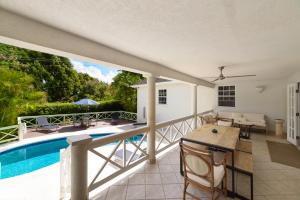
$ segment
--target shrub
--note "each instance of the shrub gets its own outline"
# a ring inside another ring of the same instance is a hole
[[[109,111],[115,111],[124,110],[122,105],[120,101],[115,100],[112,100],[108,101],[103,101],[101,102],[97,105],[77,105],[70,103],[50,103],[39,105],[28,105],[24,110],[23,112],[18,115],[20,116],[26,116],[47,115],[63,114],[78,113],[96,112]]]

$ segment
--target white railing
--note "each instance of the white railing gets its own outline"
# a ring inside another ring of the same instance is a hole
[[[73,166],[72,177],[74,176],[84,177],[88,176],[89,180],[86,187],[88,192],[90,192],[121,174],[125,172],[149,158],[149,156],[146,150],[147,144],[147,136],[150,131],[150,127],[144,127],[135,129],[122,133],[111,135],[96,139],[87,138],[82,140],[78,139],[74,139],[75,143],[70,142],[71,147],[74,147],[74,155],[79,152],[86,152],[88,155],[88,159],[78,157],[74,156],[77,163],[88,163],[89,168],[87,169]],[[175,144],[184,136],[193,130],[196,125],[193,123],[201,124],[201,116],[211,112],[210,110],[206,112],[200,113],[196,116],[192,115],[178,119],[160,123],[155,126],[155,155]],[[75,191],[79,190],[82,191],[81,185],[79,186],[74,183]],[[83,193],[78,193],[73,196],[79,196]],[[73,148],[71,148],[71,154],[73,155]],[[95,172],[92,175],[91,172]]]
[[[123,111],[106,111],[104,112],[99,112],[79,113],[63,114],[49,115],[29,116],[24,116],[18,117],[18,124],[22,123],[26,123],[27,128],[28,127],[37,127],[37,118],[42,116],[47,118],[48,122],[54,124],[59,125],[63,125],[72,124],[74,120],[78,120],[78,119],[83,117],[87,117],[91,120],[99,121],[100,120],[112,119],[112,117],[113,113],[117,113],[119,114],[119,118],[122,119],[132,121],[136,121],[137,119],[137,114],[135,113]]]
[[[185,136],[185,135],[193,130],[194,124],[194,115],[191,115],[186,117],[161,123],[157,124],[156,127],[155,134],[156,132],[156,153],[159,153],[164,150],[168,148],[179,141],[181,137]]]
[[[19,138],[18,129],[18,125],[11,125],[13,126],[1,127],[0,130],[0,144],[12,141],[18,140]]]
[[[149,129],[148,127],[140,128],[128,131],[124,133],[112,135],[97,139],[94,139],[90,144],[88,150],[93,154],[88,157],[94,156],[98,158],[97,165],[100,166],[96,173],[92,177],[88,187],[88,191],[91,191],[115,177],[124,172],[128,170],[147,159],[148,155],[146,151],[146,140]]]
[[[137,114],[132,112],[120,111],[120,118],[123,119],[131,121],[137,121]]]

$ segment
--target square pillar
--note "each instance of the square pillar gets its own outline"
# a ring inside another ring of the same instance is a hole
[[[88,169],[88,147],[92,140],[92,138],[88,135],[79,135],[77,136],[72,136],[67,138],[67,142],[70,144],[71,148],[71,199],[74,200],[87,200],[88,198],[88,185],[87,181]]]

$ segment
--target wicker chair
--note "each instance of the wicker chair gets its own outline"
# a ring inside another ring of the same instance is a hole
[[[201,198],[196,196],[187,191],[189,185],[202,191],[207,192],[211,194],[211,199],[214,200],[219,198],[222,193],[227,197],[227,188],[226,159],[222,160],[220,163],[216,163],[213,158],[213,154],[211,151],[203,150],[196,149],[181,142],[180,144],[181,154],[183,162],[184,180],[184,184],[183,199],[185,200],[187,195],[195,199],[199,199]]]
[[[217,116],[211,115],[205,115],[207,116],[202,116],[201,119],[201,123],[204,124],[210,124],[224,126],[231,126],[229,127],[233,126],[234,122],[234,120],[233,119],[223,118]]]
[[[202,115],[201,120],[202,125],[207,124],[216,124],[217,122],[217,116],[209,115],[205,115],[207,116],[203,116]]]

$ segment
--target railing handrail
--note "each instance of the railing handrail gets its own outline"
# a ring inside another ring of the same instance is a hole
[[[168,125],[174,123],[178,123],[178,122],[186,120],[191,118],[195,116],[194,115],[190,115],[188,116],[176,119],[174,119],[166,121],[161,122],[156,124],[156,128],[160,128]],[[210,111],[206,111],[198,113],[197,116],[201,116],[202,115],[207,114],[213,111],[214,110],[208,110]]]
[[[12,126],[0,127],[0,131],[3,130],[11,129],[16,128],[18,128],[18,125],[10,125]]]
[[[119,112],[123,112],[131,114],[136,114],[136,113],[125,111],[117,110],[119,111],[109,111],[93,112],[77,113],[60,114],[47,115],[43,115],[27,116],[19,116],[18,119],[36,118],[39,117],[44,116],[42,117],[47,117],[62,116],[67,116],[78,115],[91,114],[106,113]]]
[[[205,111],[197,114],[197,116],[199,116],[204,115],[209,113],[214,112],[213,108],[212,110]]]
[[[149,131],[149,127],[147,126],[139,128],[129,130],[129,131],[124,132],[111,135],[108,135],[100,138],[96,138],[90,143],[89,148],[90,149],[96,148],[104,145],[109,144],[117,140],[123,140],[130,137],[134,136],[138,134],[144,133]]]

